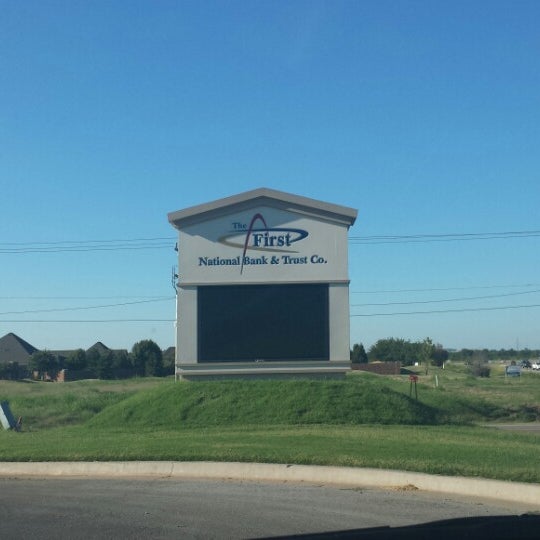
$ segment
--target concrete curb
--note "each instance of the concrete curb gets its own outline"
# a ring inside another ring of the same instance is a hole
[[[358,487],[397,488],[416,489],[435,492],[479,497],[504,501],[529,504],[540,508],[540,484],[515,483],[486,479],[468,478],[432,475],[421,473],[364,468],[254,463],[143,461],[131,462],[0,462],[0,477],[91,477],[95,478],[112,477],[148,477],[218,479],[329,484]]]

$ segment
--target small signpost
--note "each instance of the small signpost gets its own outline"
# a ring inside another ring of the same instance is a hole
[[[410,388],[410,397],[412,397],[412,392],[413,386],[414,384],[414,388],[415,396],[416,400],[418,400],[417,388],[417,384],[418,376],[416,375],[411,374],[410,376],[409,374]]]
[[[10,409],[9,404],[6,400],[0,403],[0,422],[5,430],[13,429],[17,429],[18,425],[13,416]]]

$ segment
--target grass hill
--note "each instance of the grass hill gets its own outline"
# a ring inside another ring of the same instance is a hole
[[[408,376],[383,377],[362,372],[352,373],[343,380],[283,380],[188,382],[175,382],[170,379],[152,378],[139,378],[117,381],[89,380],[58,384],[29,381],[0,381],[0,401],[9,400],[14,416],[23,416],[25,430],[31,431],[79,425],[100,426],[177,429],[189,427],[258,425],[355,425],[366,424],[399,425],[470,424],[497,421],[540,421],[540,375],[534,372],[526,373],[519,379],[506,379],[503,369],[494,369],[491,377],[486,379],[470,377],[461,366],[452,366],[434,371],[427,376],[421,374],[418,385],[418,401],[409,397],[411,392]]]
[[[252,381],[188,382],[168,383],[156,388],[138,393],[106,408],[89,421],[88,427],[131,426],[141,428],[153,427],[171,429],[179,429],[184,427],[257,425],[334,424],[437,424],[437,414],[435,409],[390,388],[382,386],[370,378],[349,378],[344,381],[322,380],[268,380]]]
[[[352,373],[343,380],[285,380],[190,382],[140,378],[121,381],[79,381],[62,384],[27,381],[0,381],[0,401],[8,400],[13,413],[24,419],[22,432],[0,431],[0,461],[120,461],[129,460],[236,461],[358,466],[535,482],[540,481],[537,459],[539,438],[535,433],[510,432],[474,425],[496,421],[538,421],[540,417],[540,373],[524,373],[520,379],[505,378],[503,369],[493,369],[490,379],[473,379],[461,366],[449,366],[443,370],[430,370],[430,375],[420,374],[417,400],[410,397],[411,389],[408,376],[382,377],[366,373]]]

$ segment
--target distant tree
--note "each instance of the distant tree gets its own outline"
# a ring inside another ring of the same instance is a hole
[[[34,352],[30,357],[29,364],[32,370],[38,372],[38,377],[43,380],[47,374],[52,379],[56,378],[56,376],[59,370],[59,362],[57,357],[48,350]]]
[[[12,378],[10,376],[9,365],[7,364],[0,364],[0,379],[8,379]]]
[[[469,369],[471,374],[476,377],[490,377],[490,368],[488,362],[488,357],[485,350],[481,351],[476,351],[471,358],[469,365]]]
[[[97,371],[98,378],[103,379],[109,379],[113,378],[113,372],[112,368],[113,364],[113,351],[107,351],[100,354],[100,361],[98,366]]]
[[[85,351],[82,349],[77,349],[69,354],[69,355],[64,362],[64,367],[69,370],[84,370],[87,366],[87,360]]]
[[[399,361],[403,365],[411,365],[418,361],[418,344],[403,339],[391,338],[378,340],[370,349],[368,355],[370,361],[378,360],[379,361]]]
[[[20,366],[18,362],[11,362],[6,364],[0,364],[0,379],[4,379],[13,380],[24,378],[27,374],[27,370],[21,366]]]
[[[433,350],[432,355],[432,364],[439,367],[443,366],[446,361],[448,360],[449,356],[449,352],[440,344],[436,344]]]
[[[450,353],[450,359],[457,361],[463,361],[468,364],[471,364],[473,355],[481,353],[487,356],[487,360],[502,360],[506,361],[535,358],[540,357],[540,350],[535,350],[526,348],[519,350],[511,348],[509,349],[501,349],[497,350],[493,349],[479,349],[475,350],[469,349],[464,349]]]
[[[474,352],[473,350],[469,349],[462,349],[460,350],[456,350],[449,354],[449,358],[453,361],[461,362],[465,362],[467,363]]]
[[[405,346],[405,340],[393,338],[379,339],[369,350],[369,360],[372,361],[376,360],[381,361],[392,361],[399,360],[402,355],[403,350]]]
[[[143,340],[134,344],[131,353],[131,361],[136,374],[140,376],[159,376],[163,375],[163,361],[162,352],[159,346],[152,340]]]
[[[87,361],[87,368],[93,373],[96,378],[103,379],[110,379],[112,375],[113,354],[112,351],[105,351],[101,352],[96,349],[91,349],[86,353]]]
[[[163,375],[174,375],[175,371],[175,348],[171,347],[165,351],[162,355],[163,365]]]
[[[426,376],[429,371],[429,366],[432,360],[432,356],[435,348],[431,339],[431,338],[427,337],[420,343],[418,347],[419,355],[419,359],[424,369]]]
[[[363,344],[354,344],[352,349],[350,353],[350,359],[352,363],[368,363],[368,357]]]
[[[119,369],[124,370],[133,368],[130,360],[128,352],[124,350],[116,350],[118,351],[113,351],[112,356],[112,366],[114,370]]]
[[[87,351],[86,355],[87,365],[88,370],[92,372],[95,377],[98,377],[97,373],[100,362],[100,354],[98,350],[94,348],[92,348]]]

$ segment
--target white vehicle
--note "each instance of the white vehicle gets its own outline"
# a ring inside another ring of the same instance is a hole
[[[532,366],[531,366],[533,370],[540,370],[540,359],[532,363]]]

